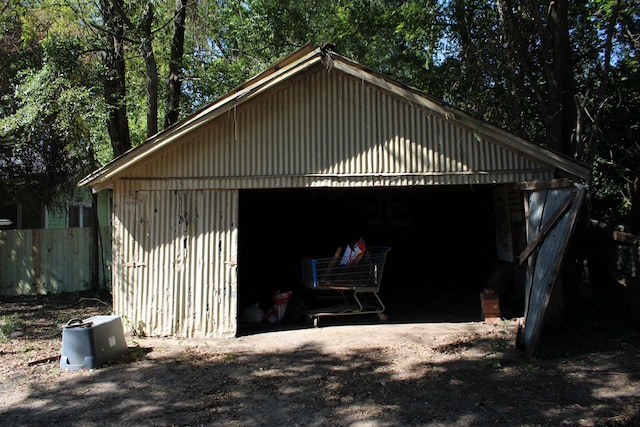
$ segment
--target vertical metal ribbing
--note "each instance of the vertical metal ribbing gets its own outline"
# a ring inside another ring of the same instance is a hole
[[[448,123],[446,119],[439,119],[439,126],[440,130],[439,135],[440,156],[439,171],[442,172],[449,172],[449,154],[451,150],[450,139],[449,135],[450,133],[450,129]]]
[[[345,148],[343,149],[344,156],[342,160],[344,173],[353,173],[356,168],[355,167],[356,156],[358,144],[354,136],[354,130],[356,118],[352,107],[353,97],[353,89],[352,85],[345,82],[345,78],[341,77],[341,90],[339,102],[341,106],[342,116],[342,136]]]
[[[339,135],[341,130],[339,125],[340,115],[340,110],[336,106],[338,95],[337,93],[338,89],[337,79],[330,79],[330,96],[327,107],[330,119],[329,123],[327,124],[329,131],[329,140],[328,142],[331,148],[329,160],[331,165],[331,172],[334,174],[340,174],[340,170],[342,157],[341,153],[343,145],[341,143]]]
[[[331,112],[331,139],[332,153],[330,161],[333,166],[334,173],[339,174],[345,174],[345,158],[347,150],[347,143],[344,138],[344,128],[343,123],[345,122],[344,109],[340,101],[342,97],[342,86],[340,83],[340,75],[331,80],[331,95],[329,109]]]
[[[329,101],[331,97],[331,87],[327,76],[323,75],[323,79],[327,80],[327,82],[322,82],[323,91],[316,91],[318,106],[318,117],[317,115],[318,124],[316,125],[319,129],[318,140],[316,143],[321,147],[321,156],[322,172],[329,173],[334,173],[329,162],[332,155],[331,138],[332,140],[331,127],[331,111],[329,107]]]
[[[420,109],[410,109],[411,113],[411,126],[413,130],[412,133],[411,146],[412,160],[409,166],[411,170],[415,170],[417,174],[426,170],[425,163],[425,155],[426,151],[423,139],[423,128],[422,115]]]
[[[162,283],[161,279],[165,274],[165,270],[164,266],[166,258],[166,252],[159,243],[158,238],[162,225],[162,214],[159,210],[160,204],[156,194],[151,194],[152,202],[150,207],[151,214],[149,220],[149,247],[151,252],[147,272],[149,283]],[[165,299],[164,293],[166,292],[165,287],[159,286],[155,288],[147,287],[149,298],[140,317],[149,319],[149,324],[157,325],[162,323],[161,313],[166,309],[161,305]]]
[[[474,141],[473,140],[473,135],[471,131],[465,129],[461,138],[460,144],[461,158],[460,160],[461,164],[461,172],[467,172],[470,170],[470,166]]]
[[[285,156],[287,160],[287,170],[291,171],[291,173],[295,175],[299,174],[299,155],[300,151],[296,149],[299,145],[300,136],[298,132],[300,119],[292,120],[288,119],[287,121],[287,148]],[[286,89],[286,93],[288,98],[288,103],[289,107],[287,112],[289,117],[300,117],[302,114],[296,95],[296,91],[294,86],[291,86]],[[298,155],[294,155],[297,151]]]
[[[484,137],[478,137],[468,127],[351,77],[322,70],[308,75],[287,87],[229,111],[159,155],[155,160],[130,172],[128,178],[139,176],[139,180],[116,181],[114,216],[114,307],[118,313],[127,313],[133,324],[141,320],[156,335],[178,333],[190,336],[235,334],[237,288],[236,267],[237,246],[238,187],[269,188],[273,186],[342,185],[398,185],[459,184],[468,182],[468,175],[455,173],[482,170],[490,173],[477,179],[488,181],[505,178],[491,171],[536,168],[536,163]],[[321,173],[359,176],[356,184],[333,176],[316,178]],[[135,197],[136,187],[152,187],[144,201]],[[178,220],[181,211],[188,213],[190,223],[185,232]],[[165,181],[149,178],[193,177],[198,179]],[[380,173],[402,176],[402,181],[393,176],[380,177]],[[523,172],[513,172],[513,176],[525,176]],[[184,251],[185,237],[188,251]]]
[[[131,186],[128,199],[119,191],[130,186],[123,186],[115,192],[123,195],[114,207],[116,232],[114,242],[114,308],[117,313],[125,315],[130,327],[153,335],[218,336],[234,334],[236,325],[235,279],[237,206],[237,191],[150,191],[146,197],[135,199],[135,190]]]
[[[454,170],[457,172],[463,172],[464,168],[463,164],[464,164],[465,153],[463,148],[465,143],[467,131],[464,129],[457,127],[456,137],[454,142],[455,144],[455,153],[453,157],[453,161],[455,162],[455,166]]]
[[[386,169],[386,173],[397,173],[397,171],[401,169],[401,160],[403,137],[398,131],[398,122],[400,119],[400,114],[399,110],[401,107],[395,99],[389,97],[388,102],[389,117],[388,128],[386,134],[386,139],[390,142],[389,147],[386,153],[388,165]]]
[[[300,145],[301,159],[300,170],[297,172],[301,174],[307,171],[312,171],[316,168],[313,160],[314,155],[311,149],[311,130],[312,116],[310,95],[311,94],[307,86],[303,85],[300,89],[299,95],[302,114],[301,125],[301,134]]]
[[[238,109],[234,107],[232,110],[233,118],[233,123],[231,127],[231,145],[234,158],[233,162],[235,165],[236,173],[240,176],[245,176],[249,168],[248,164],[249,160],[249,157],[245,155],[247,146],[244,140],[246,136],[243,130],[243,126],[246,121],[246,108]]]
[[[421,115],[419,109],[409,108],[410,116],[411,139],[409,142],[411,161],[408,165],[409,170],[413,170],[418,173],[424,171],[423,154],[423,147],[421,139],[422,130],[421,129]]]
[[[470,170],[477,171],[480,169],[479,152],[481,145],[481,141],[479,141],[475,134],[471,132],[469,139],[469,145],[468,149],[470,150],[472,154],[470,158],[469,165]]]
[[[434,146],[433,123],[433,115],[425,115],[422,119],[424,123],[424,135],[425,141],[424,146],[426,151],[425,156],[425,160],[426,166],[425,170],[428,172],[432,172],[435,170],[434,161]]]
[[[452,150],[449,156],[451,160],[451,172],[457,172],[461,171],[461,140],[463,137],[464,132],[461,128],[450,121],[450,126],[452,130]]]
[[[194,298],[194,309],[192,315],[194,321],[192,335],[206,336],[207,330],[207,300],[208,282],[207,278],[209,271],[207,264],[208,252],[208,240],[210,224],[208,220],[209,196],[210,191],[198,191],[198,195],[196,201],[196,205],[193,210],[196,223],[194,253],[192,258],[195,271],[193,286]]]
[[[310,170],[318,173],[323,170],[323,150],[325,149],[324,144],[321,143],[324,126],[318,124],[322,120],[318,118],[322,115],[321,105],[323,104],[318,100],[322,95],[317,93],[315,88],[319,85],[318,81],[322,75],[314,74],[311,79],[311,95],[312,99],[310,99],[310,115],[309,119],[311,123],[314,123],[310,130],[310,138],[309,142],[312,156],[312,166]]]
[[[337,162],[339,166],[339,173],[344,174],[348,174],[352,173],[351,163],[355,149],[354,141],[350,136],[349,128],[353,126],[351,119],[351,112],[348,106],[348,88],[344,76],[339,76],[337,80],[337,96],[335,100],[335,105],[334,109],[338,111],[338,128],[337,143],[340,147]]]
[[[254,152],[246,154],[252,157],[255,167],[253,171],[253,175],[257,175],[264,174],[267,169],[265,156],[268,149],[265,138],[263,125],[265,111],[256,105],[252,105],[252,113],[250,121],[246,125],[251,129],[250,138],[250,146]],[[255,123],[257,125],[252,125],[251,123]]]
[[[286,106],[282,107],[284,101],[282,92],[280,92],[273,97],[274,102],[272,105],[272,113],[274,118],[273,137],[273,145],[272,147],[274,152],[273,159],[273,163],[270,168],[274,175],[280,175],[283,173],[284,155],[284,134],[283,136],[286,110]]]
[[[261,123],[260,110],[254,102],[244,112],[242,125],[244,137],[243,142],[245,151],[243,155],[247,157],[246,161],[248,165],[247,175],[256,175],[261,173],[263,159],[261,154],[264,149],[264,142],[260,132],[262,128]]]
[[[481,155],[482,159],[481,162],[482,166],[482,170],[487,171],[491,171],[492,169],[491,156],[491,145],[487,143],[486,139],[483,138],[481,142],[482,146]]]
[[[457,143],[456,142],[456,127],[452,125],[451,121],[445,119],[445,129],[446,129],[444,137],[445,147],[445,155],[444,155],[446,163],[445,172],[454,172],[455,168],[455,159],[453,156],[455,155]]]
[[[363,123],[362,106],[361,99],[362,87],[354,82],[348,82],[349,92],[349,96],[346,101],[350,114],[350,130],[349,137],[351,141],[352,149],[349,169],[352,173],[363,172],[365,167],[363,160],[363,152],[365,148],[361,132],[361,124]]]
[[[406,157],[405,166],[406,170],[420,170],[417,162],[419,155],[417,151],[416,152],[417,146],[416,142],[417,138],[416,119],[417,110],[407,105],[405,108],[405,127],[410,130],[405,143]]]
[[[489,182],[506,180],[504,170],[543,169],[539,165],[526,159],[517,152],[483,136],[482,132],[386,91],[379,90],[369,82],[332,71],[318,70],[300,77],[287,86],[224,112],[204,128],[175,143],[173,148],[161,154],[157,160],[132,172],[130,176],[184,177],[224,179],[212,185],[233,188],[285,186],[326,185],[342,185],[350,180],[336,180],[335,176],[359,176],[360,185],[370,185],[381,173],[402,175],[405,185],[424,185],[423,173],[432,174],[442,183],[455,184],[468,181],[468,171],[500,172],[494,176],[482,176]],[[308,178],[326,173],[328,178]],[[452,176],[459,173],[465,174],[462,178]],[[371,181],[363,178],[371,174]],[[389,182],[402,182],[391,178]]]
[[[316,86],[314,91],[316,108],[315,115],[316,124],[314,127],[316,130],[316,141],[314,142],[317,148],[317,158],[320,166],[315,170],[320,173],[327,173],[331,172],[329,168],[328,160],[330,151],[328,142],[329,136],[328,137],[329,120],[326,99],[328,90],[319,91]],[[329,79],[325,73],[318,76],[318,80]],[[316,81],[316,85],[324,87],[324,82]]]
[[[445,123],[443,118],[437,117],[435,121],[436,125],[436,160],[435,171],[442,172],[446,171],[446,148],[447,148],[445,139],[446,127]]]
[[[372,92],[364,83],[360,83],[364,93],[364,113],[363,117],[365,118],[363,139],[364,139],[366,146],[364,154],[365,169],[369,173],[375,173],[376,171],[374,161],[374,156],[375,144],[371,144],[370,142],[373,138],[375,122],[375,109],[373,106],[374,97]]]

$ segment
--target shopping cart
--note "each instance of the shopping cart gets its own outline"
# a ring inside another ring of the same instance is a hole
[[[362,314],[377,314],[381,321],[388,320],[384,313],[385,307],[378,294],[387,255],[391,248],[384,246],[374,246],[367,249],[363,255],[348,265],[341,265],[341,259],[339,255],[331,258],[306,258],[302,260],[303,281],[306,288],[313,292],[324,292],[337,293],[341,296],[339,304],[335,304],[328,307],[305,310],[304,314],[313,320],[314,327],[319,327],[319,317]]]

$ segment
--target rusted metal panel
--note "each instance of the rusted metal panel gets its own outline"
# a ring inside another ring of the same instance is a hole
[[[231,336],[236,333],[237,287],[236,269],[237,259],[237,237],[238,191],[188,190],[165,189],[161,190],[141,190],[127,181],[116,187],[114,193],[115,232],[114,247],[114,310],[128,320],[130,328],[140,333],[158,336],[173,335],[191,337]]]
[[[91,276],[90,256],[93,237],[91,228],[81,228],[0,230],[0,295],[28,295],[83,291],[90,288]],[[102,243],[102,254],[99,267],[100,281],[108,287],[111,283],[110,273],[111,269],[111,227],[100,228]]]
[[[433,185],[502,183],[551,178],[552,171],[515,150],[511,150],[476,129],[398,97],[346,75],[318,70],[275,92],[271,92],[222,115],[200,130],[188,135],[147,164],[129,172],[125,179],[149,182],[145,188],[161,189],[164,184],[152,181],[160,179],[187,180],[183,188],[264,188],[285,187],[399,185]]]

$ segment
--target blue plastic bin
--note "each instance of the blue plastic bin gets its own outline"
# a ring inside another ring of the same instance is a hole
[[[60,363],[60,368],[70,370],[91,369],[99,367],[105,363],[123,354],[128,350],[124,337],[122,322],[120,316],[94,316],[84,320],[74,319],[69,321],[62,331],[62,347]]]

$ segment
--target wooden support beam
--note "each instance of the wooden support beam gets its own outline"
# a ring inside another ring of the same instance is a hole
[[[515,189],[523,191],[528,191],[541,190],[563,188],[570,188],[574,186],[574,182],[569,179],[564,178],[562,179],[539,180],[520,182],[515,184]]]

